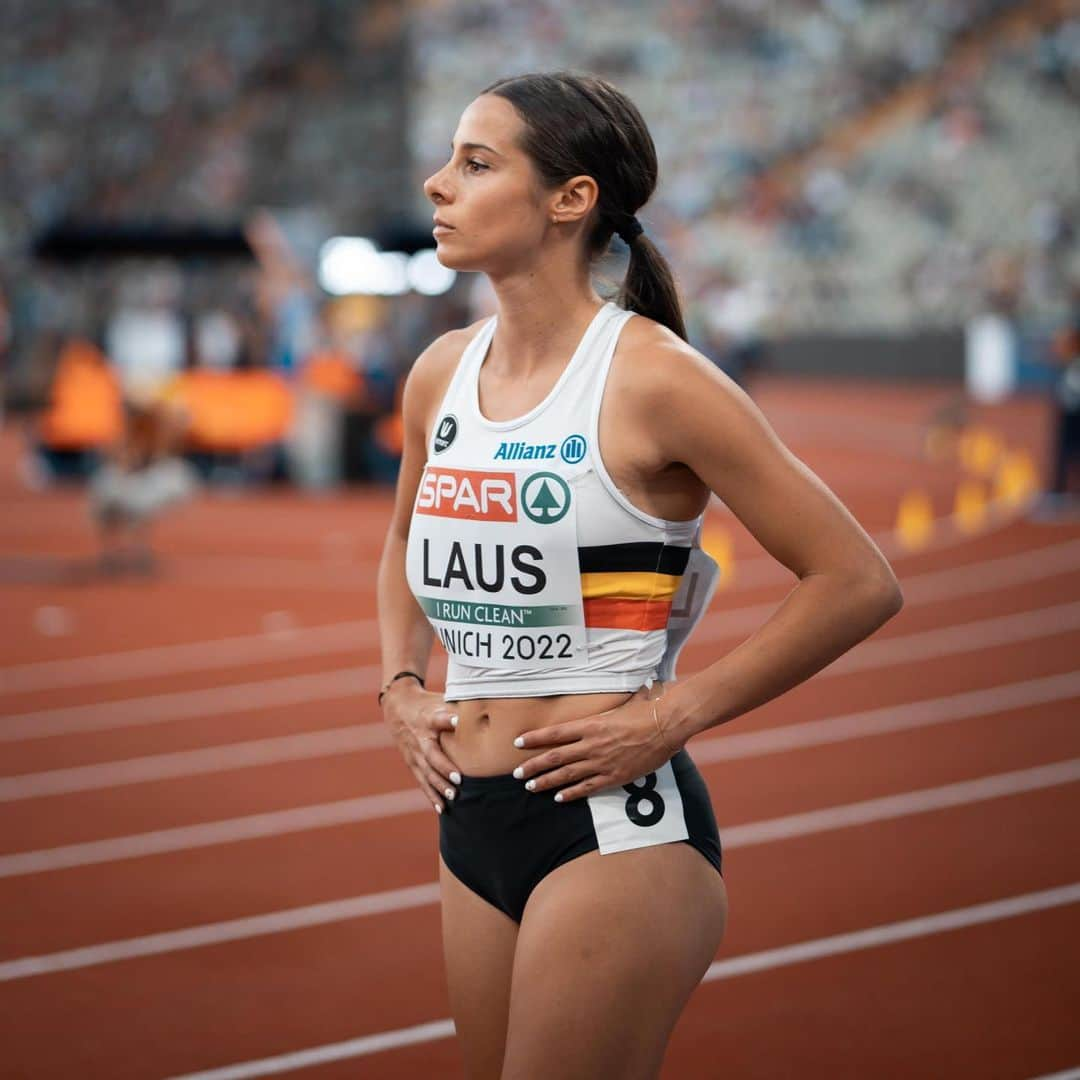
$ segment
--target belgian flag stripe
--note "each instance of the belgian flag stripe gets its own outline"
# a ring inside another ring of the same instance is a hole
[[[581,575],[581,590],[583,599],[612,598],[642,600],[656,599],[671,600],[678,590],[681,580],[681,576],[649,573],[595,573]]]
[[[658,542],[633,542],[629,543],[578,548],[580,572],[586,574],[613,572],[647,572],[678,576],[684,574],[690,555],[691,547],[675,547]]]
[[[624,629],[642,632],[666,629],[671,607],[671,600],[629,600],[605,597],[594,599],[584,599],[583,604],[586,627],[596,628]]]

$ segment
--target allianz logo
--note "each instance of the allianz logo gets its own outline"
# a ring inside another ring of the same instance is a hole
[[[587,442],[584,436],[575,434],[567,437],[560,443],[531,443],[523,441],[501,441],[494,455],[494,459],[501,461],[532,460],[553,460],[557,457],[570,464],[576,464],[584,459],[587,449]]]
[[[531,444],[524,442],[510,442],[502,441],[493,456],[497,460],[555,459],[557,450],[557,444]]]

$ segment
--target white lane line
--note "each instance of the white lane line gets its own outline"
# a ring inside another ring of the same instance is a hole
[[[378,689],[381,671],[377,664],[186,691],[170,692],[89,704],[46,709],[0,718],[0,743],[57,735],[163,723],[179,720],[299,705],[324,700],[345,699]]]
[[[709,982],[738,977],[747,973],[764,971],[998,921],[1080,902],[1080,882],[1069,885],[873,927],[861,931],[805,941],[791,946],[754,953],[716,962],[708,969],[702,981]],[[443,1019],[426,1024],[310,1048],[294,1052],[178,1076],[171,1080],[245,1080],[372,1054],[394,1048],[453,1037],[455,1030],[452,1020]],[[1043,1080],[1077,1076],[1080,1070],[1071,1070]]]
[[[92,704],[52,708],[0,717],[0,743],[90,731],[111,730],[288,705],[346,698],[375,689],[382,674],[378,664],[190,691],[170,692]],[[881,668],[924,659],[1057,635],[1080,626],[1080,602],[1072,602],[1005,616],[994,616],[942,629],[933,629],[865,641],[817,673],[813,678],[833,677],[868,668]],[[719,635],[706,621],[695,634],[692,647],[733,636],[726,631]]]
[[[1080,629],[1080,601],[1048,607],[1038,610],[988,618],[975,622],[934,629],[900,637],[873,639],[864,642],[840,657],[831,666],[842,674],[974,651],[970,642],[977,639],[981,649],[1050,637]]]
[[[818,939],[716,962],[709,967],[702,981],[709,982],[884,945],[1080,902],[1080,882],[1069,885],[945,912]]]
[[[324,1065],[328,1062],[342,1062],[354,1057],[365,1057],[369,1054],[377,1054],[384,1050],[395,1050],[401,1047],[414,1047],[419,1043],[450,1039],[455,1035],[454,1020],[437,1020],[429,1024],[418,1024],[414,1027],[403,1027],[393,1031],[381,1031],[379,1035],[366,1035],[359,1039],[328,1043],[325,1047],[313,1047],[309,1050],[299,1050],[274,1057],[265,1057],[257,1062],[245,1062],[240,1065],[228,1065],[223,1069],[212,1069],[207,1072],[191,1072],[173,1080],[242,1080],[246,1077],[268,1077],[280,1072],[289,1072],[312,1065]]]
[[[825,719],[703,739],[692,745],[691,756],[699,765],[743,759],[940,724],[1080,696],[1080,672],[1021,682]],[[0,856],[0,878],[95,864],[338,825],[427,810],[429,805],[417,788],[400,791],[106,839]],[[385,729],[383,724],[356,729],[374,736]]]
[[[65,660],[43,661],[0,669],[0,693],[14,694],[39,690],[117,682],[141,678],[269,663],[354,650],[376,645],[378,641],[376,620],[360,620],[313,627],[296,627],[281,635],[264,633],[171,645],[163,645]]]
[[[451,1038],[456,1034],[452,1019],[445,1019],[403,1029],[352,1039],[346,1041],[209,1071],[185,1075],[174,1080],[240,1080],[247,1077],[267,1076],[306,1067],[368,1055],[388,1050]]]
[[[900,704],[881,707],[814,721],[807,721],[743,733],[736,732],[696,741],[690,745],[691,757],[700,764],[751,757],[925,727],[962,719],[991,715],[1005,711],[1080,697],[1080,670]]]
[[[1035,550],[981,561],[977,563],[962,564],[942,570],[902,576],[901,581],[906,605],[919,605],[967,595],[977,595],[1007,587],[1033,582],[1057,575],[1080,572],[1080,539],[1074,539]]]
[[[215,821],[45,849],[35,850],[0,856],[0,879],[30,874],[201,848],[385,818],[425,810],[434,815],[430,804],[420,790],[415,788],[381,794]]]
[[[37,956],[24,957],[0,964],[0,983],[34,976],[80,969],[102,964],[303,929],[321,925],[435,904],[439,898],[439,886],[436,882],[249,917],[241,918]]]
[[[906,609],[964,596],[976,596],[1023,584],[1027,584],[1064,574],[1080,572],[1080,540],[1072,540],[1037,551],[991,559],[942,571],[933,571],[918,575],[900,575]],[[695,630],[691,643],[751,632],[777,609],[774,602],[716,611],[706,616]],[[861,652],[870,642],[863,642],[853,652]],[[895,640],[891,635],[881,641]]]
[[[1060,762],[884,797],[726,828],[722,836],[723,845],[731,849],[913,815],[1073,783],[1080,780],[1080,757]]]
[[[221,639],[151,647],[62,660],[32,662],[0,668],[0,693],[10,694],[79,685],[91,685],[199,670],[213,670],[245,664],[258,664],[371,646],[377,643],[377,622],[371,619],[295,628],[285,640],[262,634],[235,636]],[[1071,540],[1029,552],[985,560],[943,571],[928,572],[921,575],[901,576],[906,606],[926,604],[957,596],[974,595],[1070,572],[1080,563],[1080,540]],[[775,604],[760,604],[719,611],[708,616],[699,631],[714,621],[720,634],[736,634],[756,625],[775,610]],[[739,589],[745,585],[744,563],[738,563]],[[731,591],[720,595],[719,601],[731,598]]]
[[[0,963],[0,982],[244,939],[411,908],[438,901],[438,883],[429,884],[297,908],[18,959]],[[725,851],[922,814],[1080,781],[1080,758],[1052,764],[808,812],[726,828],[720,835]]]
[[[0,803],[163,780],[173,779],[314,758],[332,756],[391,745],[392,740],[388,729],[383,723],[335,728],[312,732],[242,742],[20,775],[0,779]]]

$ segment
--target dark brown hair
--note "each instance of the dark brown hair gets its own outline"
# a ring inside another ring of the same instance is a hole
[[[578,175],[588,175],[597,181],[599,192],[595,222],[587,242],[589,259],[597,259],[607,251],[612,235],[622,229],[654,193],[659,171],[655,146],[640,111],[628,97],[601,77],[562,72],[531,73],[500,79],[482,90],[509,100],[526,126],[521,145],[533,162],[543,182],[553,188]],[[687,334],[673,276],[667,261],[647,235],[641,234],[629,240],[629,266],[616,302],[665,326],[686,341]]]

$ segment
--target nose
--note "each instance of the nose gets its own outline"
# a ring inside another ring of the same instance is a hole
[[[426,197],[434,203],[438,204],[447,200],[448,196],[447,187],[443,181],[442,177],[445,170],[438,170],[424,182],[423,189]]]

